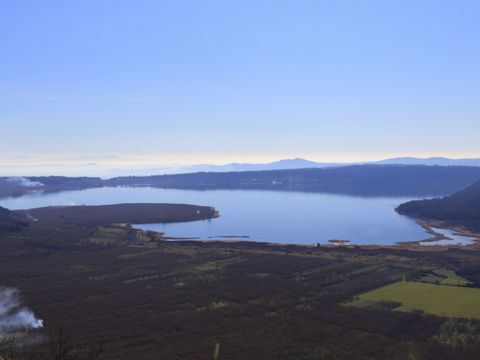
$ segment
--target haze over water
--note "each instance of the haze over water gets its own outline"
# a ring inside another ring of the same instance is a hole
[[[334,194],[270,191],[242,190],[224,190],[204,191],[167,189],[118,187],[116,188],[102,188],[54,193],[37,193],[17,198],[0,199],[0,205],[12,209],[22,209],[54,205],[95,205],[121,203],[146,202],[182,203],[213,206],[220,212],[220,218],[204,221],[164,224],[144,224],[140,228],[164,232],[169,237],[197,237],[201,239],[218,238],[225,236],[248,236],[249,240],[282,243],[303,244],[326,243],[331,239],[348,240],[356,244],[391,244],[402,241],[422,240],[430,236],[410,218],[397,214],[393,208],[413,198],[407,197],[374,197],[368,198]]]

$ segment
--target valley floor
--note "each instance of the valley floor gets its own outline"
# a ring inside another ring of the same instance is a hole
[[[436,304],[445,301],[449,288],[478,293],[480,282],[480,252],[457,249],[442,251],[414,251],[390,248],[312,247],[277,245],[245,242],[169,242],[147,233],[122,227],[75,225],[52,226],[35,224],[23,230],[0,235],[0,284],[20,289],[26,303],[45,324],[42,334],[61,328],[75,344],[102,344],[104,359],[212,359],[214,346],[220,344],[220,359],[408,359],[477,359],[480,352],[479,324],[473,319],[467,328],[461,320],[451,320],[417,311],[392,311],[392,300],[409,309],[420,308],[403,298],[386,298],[370,307],[343,306],[349,300],[398,286],[409,286],[414,281],[436,276],[434,270],[445,269],[465,282],[455,284],[464,287],[420,283],[443,293],[434,296]],[[458,332],[473,339],[467,345],[457,340]]]

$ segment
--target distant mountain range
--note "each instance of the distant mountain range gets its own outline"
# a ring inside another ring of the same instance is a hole
[[[168,167],[157,169],[149,169],[155,172],[155,170],[166,171],[171,174],[176,173],[208,172],[231,172],[279,170],[310,168],[322,168],[344,166],[350,164],[340,163],[323,163],[311,161],[300,158],[293,159],[285,159],[273,162],[265,163],[232,163],[223,165],[201,164],[188,166]]]
[[[399,157],[375,161],[355,162],[351,163],[327,162],[317,162],[299,158],[287,159],[266,163],[232,163],[223,165],[205,164],[186,165],[184,164],[168,164],[152,167],[139,167],[131,168],[127,167],[117,168],[110,167],[93,163],[72,165],[58,164],[43,164],[36,166],[25,167],[19,166],[0,166],[0,176],[43,176],[54,175],[77,176],[98,176],[104,178],[110,178],[120,176],[128,176],[133,175],[140,176],[205,172],[232,172],[278,170],[284,170],[310,168],[325,168],[342,167],[352,165],[372,164],[385,165],[412,165],[445,166],[475,166],[480,167],[480,158],[454,159],[439,157],[424,158],[408,157]]]
[[[394,158],[371,162],[371,164],[386,164],[409,165],[417,165],[440,166],[480,166],[480,158],[475,158],[453,159],[441,157],[422,158],[410,157],[400,157],[398,158]]]
[[[181,173],[204,172],[221,172],[244,171],[284,170],[291,169],[314,168],[321,168],[336,167],[365,164],[392,165],[418,165],[441,166],[480,166],[480,158],[460,159],[452,159],[440,157],[423,158],[409,157],[398,157],[376,161],[372,161],[349,163],[340,163],[318,162],[308,160],[301,158],[287,159],[266,163],[234,163],[223,165],[217,165],[205,164],[186,166],[181,166],[154,168],[141,170],[142,175],[153,174],[170,174]],[[137,170],[136,174],[140,175]]]

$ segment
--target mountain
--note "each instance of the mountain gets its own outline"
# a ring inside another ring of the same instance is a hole
[[[321,163],[299,158],[293,159],[285,159],[273,162],[265,163],[233,163],[221,165],[208,164],[186,165],[173,165],[147,169],[132,169],[129,173],[139,175],[151,175],[174,174],[204,172],[232,172],[255,171],[277,170],[311,168],[322,168],[348,165],[349,164],[335,163]],[[117,169],[117,173],[125,173],[125,170]]]
[[[412,201],[400,205],[396,210],[402,214],[423,218],[443,221],[454,226],[461,226],[473,231],[480,231],[480,180],[466,188],[450,196],[442,198],[426,200]]]
[[[301,158],[287,159],[265,163],[232,163],[220,165],[210,164],[196,164],[192,165],[182,164],[163,164],[158,166],[114,167],[92,163],[72,165],[58,164],[44,164],[33,166],[0,166],[0,175],[18,177],[44,176],[55,175],[79,177],[84,176],[100,177],[106,179],[121,176],[141,176],[206,172],[233,172],[279,170],[314,168],[327,168],[369,164],[386,165],[417,165],[440,166],[473,166],[480,167],[480,158],[462,159],[453,159],[438,157],[427,158],[405,157],[398,157],[374,161],[354,162],[350,163],[328,162],[316,162]]]
[[[277,170],[290,169],[313,168],[321,168],[341,166],[345,166],[347,164],[337,163],[323,163],[311,161],[305,159],[299,158],[293,159],[286,159],[264,164],[256,165],[263,170]],[[243,166],[240,163],[239,166]]]
[[[287,159],[266,163],[233,163],[222,165],[205,164],[191,165],[173,165],[147,169],[117,169],[111,172],[116,172],[118,177],[127,174],[134,175],[151,175],[174,174],[202,172],[232,172],[255,171],[282,170],[293,169],[316,168],[324,168],[371,164],[382,165],[416,165],[439,166],[480,166],[480,159],[473,158],[471,159],[453,159],[438,157],[427,158],[405,157],[398,157],[375,161],[349,163],[327,162],[317,162],[308,160],[301,158]]]
[[[373,162],[373,163],[378,164],[386,164],[409,165],[417,165],[440,166],[480,166],[480,158],[475,158],[453,159],[441,157],[420,158],[412,157],[399,157],[397,158],[386,159],[382,160]]]

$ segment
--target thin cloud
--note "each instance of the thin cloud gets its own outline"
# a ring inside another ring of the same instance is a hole
[[[118,96],[96,97],[58,97],[54,96],[52,97],[30,96],[18,96],[4,95],[0,95],[0,100],[9,100],[7,101],[16,100],[35,101],[58,102],[145,102],[150,101],[144,98],[140,97]]]

